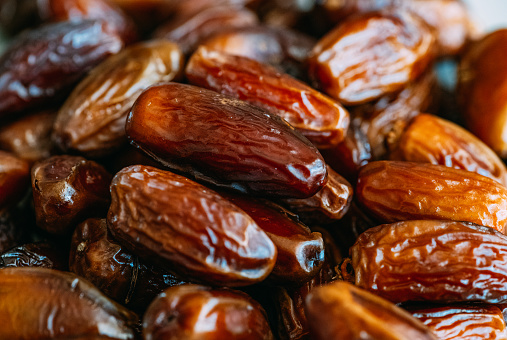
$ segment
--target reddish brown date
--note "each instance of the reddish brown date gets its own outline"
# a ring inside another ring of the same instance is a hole
[[[195,285],[183,285],[170,288],[156,298],[150,306],[143,319],[143,335],[146,340],[160,340],[164,339],[183,340],[218,340],[227,339],[250,340],[270,340],[274,339],[268,324],[265,313],[261,306],[245,294],[237,291],[222,289],[214,289],[207,287]]]
[[[507,169],[505,165],[492,150],[473,135],[456,124],[428,114],[421,114],[414,118],[410,124],[401,135],[396,151],[391,155],[391,159],[444,165],[450,167],[467,170],[493,179],[502,184],[507,186]]]
[[[75,89],[60,110],[54,126],[53,138],[58,146],[66,152],[77,151],[89,156],[103,156],[114,151],[127,141],[125,134],[125,121],[128,113],[140,93],[148,87],[158,82],[167,82],[181,77],[183,65],[183,55],[175,44],[164,41],[150,41],[137,44],[129,47],[118,54],[109,58],[94,69]]]
[[[264,280],[272,270],[276,260],[276,248],[269,238],[246,213],[211,190],[184,177],[148,166],[132,166],[124,169],[115,176],[111,185],[112,202],[108,215],[108,226],[114,238],[128,249],[153,263],[158,264],[186,279],[218,285],[238,286],[251,284]]]
[[[229,30],[233,31],[240,28],[258,25],[258,18],[253,12],[245,8],[224,5],[226,6],[215,6],[204,8],[203,10],[185,15],[177,12],[175,18],[159,28],[154,35],[157,38],[167,39],[178,44],[185,55],[193,52],[200,43],[218,33]]]
[[[61,234],[71,233],[78,223],[89,217],[100,216],[106,213],[110,202],[109,186],[112,176],[98,163],[75,156],[54,156],[43,161],[36,163],[32,169],[32,186],[37,225],[50,233]]]
[[[193,54],[186,67],[186,77],[192,84],[213,90],[248,102],[281,117],[293,126],[319,148],[329,148],[342,141],[349,124],[349,114],[340,104],[292,77],[279,72],[274,68],[246,57],[229,55],[222,52],[201,47]]]
[[[113,339],[134,339],[135,334],[133,330],[138,321],[137,316],[123,307],[112,302],[97,290],[93,285],[73,274],[45,268],[6,268],[0,270],[0,318],[5,321],[0,329],[0,338],[9,339],[32,340],[54,338],[79,339],[89,337],[109,337]]]
[[[0,150],[0,209],[17,204],[22,197],[26,194],[29,188],[30,178],[30,168],[27,162],[9,153]]]
[[[376,294],[397,303],[408,301],[432,301],[437,302],[460,301],[485,301],[494,303],[504,301],[507,296],[507,237],[493,229],[466,222],[414,220],[382,225],[368,230],[361,235],[350,251],[355,278],[355,284]]]
[[[326,340],[330,339],[343,340],[377,339],[394,340],[433,340],[437,339],[428,328],[401,308],[373,294],[342,281],[338,281],[326,286],[314,289],[306,299],[305,309],[311,331],[312,339],[319,340]]]
[[[360,172],[356,188],[357,199],[366,212],[385,223],[408,220],[425,219],[466,221],[490,227],[502,232],[507,222],[507,190],[504,186],[489,178],[464,170],[449,168],[445,166],[421,163],[394,161],[380,161],[367,164]]]
[[[141,94],[128,117],[126,128],[127,135],[133,143],[165,165],[189,174],[200,180],[213,184],[259,195],[295,198],[303,198],[311,196],[318,192],[325,183],[327,174],[325,164],[319,152],[311,143],[278,117],[248,103],[207,90],[193,86],[173,83],[152,86]]]
[[[424,324],[441,340],[485,339],[499,340],[507,338],[507,334],[506,327],[502,312],[498,307],[489,305],[465,305],[461,304],[436,307],[431,307],[407,308],[410,313]]]
[[[120,51],[123,46],[123,42],[117,35],[107,31],[105,24],[98,21],[87,20],[79,22],[66,22],[48,25],[24,33],[17,37],[0,59],[0,98],[0,116],[11,115],[16,112],[50,103],[58,96],[68,93],[71,86],[88,71],[107,57]]]
[[[67,261],[67,257],[64,251],[55,244],[43,242],[38,243],[30,243],[12,248],[0,255],[0,268],[13,267],[41,267],[60,270],[67,270],[68,266]]]
[[[352,105],[364,103],[398,91],[417,78],[422,73],[433,57],[434,38],[426,26],[415,17],[406,12],[374,12],[346,20],[320,40],[314,48],[309,59],[310,75],[326,93],[345,104]]]

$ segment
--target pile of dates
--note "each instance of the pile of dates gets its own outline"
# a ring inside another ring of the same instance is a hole
[[[0,59],[0,339],[62,339],[85,340],[126,339],[277,339],[398,340],[507,339],[507,165],[507,29],[484,34],[470,19],[466,6],[459,0],[35,0],[0,0],[0,27],[9,41]]]

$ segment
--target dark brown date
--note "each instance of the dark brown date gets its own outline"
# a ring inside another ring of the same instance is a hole
[[[88,337],[92,338],[101,336],[116,339],[134,339],[135,334],[133,330],[138,321],[137,316],[123,307],[109,300],[92,285],[86,281],[73,274],[45,268],[24,267],[26,268],[8,268],[0,269],[0,316],[2,320],[6,320],[0,328],[0,338],[5,339],[35,340],[52,338],[79,339]]]
[[[272,272],[268,278],[272,282],[297,285],[308,281],[318,273],[322,266],[324,259],[324,245],[322,237],[319,233],[314,233],[306,226],[294,218],[291,213],[274,203],[258,200],[245,196],[226,194],[221,195],[226,198],[248,214],[269,237],[273,242],[277,250],[277,260]]]
[[[17,204],[26,193],[29,188],[30,178],[29,180],[30,172],[30,168],[27,162],[9,153],[0,150],[0,209]]]
[[[245,27],[254,26],[258,25],[258,18],[253,12],[245,8],[234,6],[213,6],[202,9],[203,10],[186,15],[177,12],[175,18],[159,28],[154,35],[157,38],[167,39],[178,44],[182,50],[184,54],[190,54],[197,48],[200,43],[218,33],[229,30],[234,30]]]
[[[281,73],[272,67],[249,58],[230,55],[223,52],[201,47],[193,54],[186,67],[186,77],[192,84],[213,90],[226,95],[234,97],[265,109],[271,113],[282,118],[293,126],[319,148],[330,148],[343,140],[349,124],[349,114],[340,104],[292,77]]]
[[[12,35],[17,33],[23,29],[32,25],[40,23],[40,19],[37,14],[37,7],[38,1],[34,0],[0,0],[0,27],[7,33]]]
[[[355,284],[376,294],[397,303],[408,301],[430,301],[439,302],[462,301],[485,301],[493,303],[506,301],[507,295],[507,237],[494,229],[465,222],[416,220],[383,225],[368,230],[361,235],[350,251],[355,278]]]
[[[131,166],[122,170],[115,176],[111,185],[112,202],[108,215],[108,226],[114,238],[128,249],[139,256],[159,265],[183,278],[218,285],[238,286],[252,284],[266,278],[272,270],[276,260],[277,251],[273,243],[269,238],[246,213],[211,190],[184,177],[148,166]]]
[[[36,163],[32,169],[32,186],[37,225],[48,232],[56,234],[64,234],[71,233],[78,223],[89,217],[100,216],[106,213],[110,202],[109,186],[112,177],[102,166],[95,162],[86,160],[80,156],[55,156]]]
[[[433,57],[434,38],[427,27],[417,18],[406,12],[391,11],[370,13],[344,21],[320,40],[314,48],[309,59],[309,69],[312,77],[326,93],[347,105],[355,105],[367,102],[398,91],[417,78],[422,73]]]
[[[123,47],[123,43],[119,36],[108,31],[105,24],[98,21],[86,20],[78,22],[66,22],[48,25],[37,29],[26,32],[17,37],[0,59],[0,98],[0,116],[8,116],[20,111],[50,103],[57,97],[68,93],[73,84],[78,80],[88,71],[107,57],[120,51]]]
[[[429,329],[407,312],[386,300],[343,281],[338,281],[326,286],[314,289],[306,299],[306,313],[311,331],[312,339],[318,340],[339,339],[355,340],[368,339],[399,340],[437,340]]]
[[[0,255],[0,268],[13,267],[41,267],[60,270],[67,270],[68,266],[67,261],[67,257],[64,251],[58,245],[45,242],[41,242],[39,243],[30,243],[12,248]]]
[[[179,79],[182,73],[183,63],[183,55],[175,44],[164,41],[148,41],[131,46],[116,55],[111,57],[92,70],[88,76],[82,80],[61,108],[55,123],[53,137],[57,145],[66,152],[77,151],[88,156],[103,156],[111,153],[128,141],[125,135],[125,121],[128,113],[140,93],[148,87],[159,82],[166,82]]]
[[[23,243],[25,240],[29,225],[27,225],[26,220],[22,215],[24,212],[18,207],[14,207],[12,208],[5,208],[0,211],[0,254],[10,249]]]
[[[227,339],[250,340],[270,340],[274,339],[266,318],[265,312],[259,304],[247,295],[241,292],[223,289],[214,289],[207,287],[195,285],[182,285],[170,288],[156,298],[150,306],[143,319],[143,334],[145,339],[154,340],[170,339],[177,340],[218,340]]]
[[[207,90],[193,86],[173,83],[168,83],[151,87],[142,93],[134,105],[127,119],[126,132],[132,143],[165,165],[191,175],[200,180],[216,185],[259,195],[292,198],[305,198],[316,194],[323,186],[327,178],[326,166],[318,150],[292,127],[278,117],[248,103]]]

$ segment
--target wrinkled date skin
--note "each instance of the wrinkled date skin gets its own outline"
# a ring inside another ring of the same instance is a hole
[[[139,94],[148,87],[158,82],[167,82],[181,77],[184,58],[179,48],[174,43],[163,41],[148,41],[131,46],[116,55],[109,58],[94,69],[75,89],[60,110],[54,128],[53,138],[58,146],[66,152],[75,151],[91,156],[103,156],[112,152],[127,141],[125,134],[125,124],[127,115]]]
[[[302,221],[309,225],[328,224],[340,219],[345,215],[348,210],[352,200],[353,195],[353,191],[352,187],[348,181],[337,173],[329,166],[327,166],[328,177],[328,181],[320,191],[313,196],[305,199],[288,199],[280,200],[280,203],[285,206],[291,211],[295,212]]]
[[[502,232],[507,221],[507,190],[504,186],[489,178],[464,170],[451,168],[441,165],[396,161],[378,161],[367,164],[360,172],[356,188],[357,199],[366,212],[384,223],[418,219],[434,219],[443,220],[466,221],[490,227]]]
[[[265,312],[259,304],[244,293],[223,289],[213,289],[208,287],[195,285],[182,285],[175,287],[169,288],[157,297],[150,306],[143,319],[143,334],[145,340],[161,340],[165,339],[182,340],[218,340],[227,339],[250,340],[270,340],[274,339],[267,321]]]
[[[220,33],[205,41],[202,45],[210,50],[218,50],[228,54],[236,55],[250,58],[262,63],[270,64],[285,73],[299,79],[306,79],[306,68],[304,65],[308,56],[315,44],[315,40],[299,32],[284,28],[279,28],[267,26],[256,26]]]
[[[494,32],[469,46],[463,56],[460,62],[458,76],[458,95],[468,129],[489,146],[502,158],[507,158],[507,95],[507,61],[504,57],[507,52],[507,29],[502,29]]]
[[[168,167],[182,171],[208,183],[259,195],[292,198],[305,198],[316,194],[322,187],[327,179],[326,167],[322,157],[318,151],[311,143],[278,117],[248,103],[207,90],[193,86],[173,83],[168,83],[151,87],[142,93],[133,107],[127,119],[126,132],[132,143]]]
[[[270,237],[277,249],[277,260],[274,268],[268,279],[273,282],[281,284],[301,284],[308,281],[318,273],[322,266],[324,259],[324,245],[322,237],[319,233],[314,233],[306,226],[294,218],[289,212],[273,203],[254,199],[247,196],[243,196],[227,194],[221,194],[223,196],[248,214],[266,234]]]
[[[321,340],[335,339],[340,340],[382,339],[389,340],[412,340],[416,339],[425,340],[437,340],[430,330],[407,312],[386,300],[345,282],[338,281],[326,286],[314,289],[306,298],[305,307],[309,325],[312,332],[312,339]]]
[[[271,113],[279,116],[293,126],[319,148],[330,148],[343,140],[349,124],[349,114],[340,104],[290,76],[279,72],[274,68],[267,65],[245,57],[229,55],[223,52],[212,50],[201,47],[193,54],[186,67],[186,76],[191,84],[210,89],[226,95],[234,97],[265,109]]]
[[[438,339],[449,340],[474,339],[507,339],[507,334],[506,327],[502,312],[498,307],[489,305],[462,305],[464,304],[435,307],[408,308],[408,311],[416,318],[432,330]]]
[[[12,339],[29,340],[55,338],[75,338],[101,336],[116,339],[134,339],[134,333],[133,329],[138,321],[137,316],[123,307],[109,300],[91,284],[73,274],[45,268],[24,267],[26,268],[5,268],[0,270],[0,318],[4,321],[0,330],[0,339]]]
[[[105,219],[88,219],[77,227],[72,237],[69,261],[70,270],[80,276],[90,281],[109,297],[120,303],[128,305],[130,309],[144,311],[155,297],[165,289],[171,286],[183,283],[167,272],[155,268],[140,261],[137,256],[129,252],[115,241],[108,231]]]
[[[19,111],[50,103],[57,97],[69,92],[69,88],[88,71],[107,57],[120,51],[123,46],[123,41],[115,34],[107,31],[105,24],[98,21],[87,20],[78,22],[66,22],[48,25],[19,35],[0,59],[0,116],[7,116]]]
[[[56,117],[56,112],[52,110],[39,112],[21,118],[11,123],[3,125],[0,129],[0,148],[10,152],[32,164],[40,160],[50,157],[53,146],[51,139],[51,134],[53,129],[53,125]]]
[[[175,19],[160,27],[153,35],[157,38],[166,39],[178,44],[182,50],[184,54],[190,54],[197,48],[200,43],[218,33],[229,30],[233,31],[240,28],[258,25],[258,18],[253,12],[245,8],[234,6],[213,6],[191,14],[187,16],[176,13]]]
[[[99,216],[106,213],[110,202],[109,186],[112,176],[98,163],[76,156],[70,156],[62,155],[49,158],[35,164],[32,169],[32,186],[37,225],[48,232],[56,234],[66,234],[73,231],[77,224],[88,217]]]
[[[507,170],[505,165],[493,151],[476,137],[456,124],[428,114],[423,114],[416,116],[401,136],[396,151],[391,155],[390,159],[444,165],[450,167],[467,170],[493,179],[507,187]]]
[[[355,105],[367,102],[398,91],[417,78],[422,73],[433,57],[434,38],[426,26],[415,17],[406,12],[374,12],[350,19],[342,23],[320,40],[313,49],[309,61],[309,70],[312,77],[327,94],[345,104],[350,105]]]
[[[10,249],[2,254],[0,256],[0,268],[11,267],[42,267],[51,269],[64,270],[68,270],[67,258],[66,254],[55,244],[42,242],[38,243],[29,243]]]
[[[30,166],[27,162],[9,153],[0,150],[0,209],[17,204],[26,193],[29,188],[30,178]]]
[[[239,286],[251,284],[261,281],[272,271],[276,260],[277,251],[273,243],[269,238],[246,213],[211,190],[184,177],[148,166],[131,166],[122,170],[115,176],[111,185],[112,202],[108,215],[108,226],[114,238],[132,252],[175,273],[182,278],[218,285]]]
[[[408,301],[430,301],[439,302],[462,301],[485,301],[493,303],[502,302],[507,299],[507,237],[493,229],[466,222],[416,220],[383,225],[368,230],[361,235],[350,251],[355,278],[355,284],[396,303]]]

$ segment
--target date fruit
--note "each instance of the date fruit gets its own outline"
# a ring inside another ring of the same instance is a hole
[[[341,340],[379,339],[388,340],[437,340],[429,329],[407,312],[386,300],[345,282],[338,281],[323,287],[315,288],[307,297],[305,303],[306,314],[311,331],[312,339],[319,340],[326,340],[330,339]]]
[[[466,222],[423,220],[415,220],[382,225],[370,229],[362,233],[350,251],[351,262],[355,275],[355,284],[393,302],[420,301],[446,302],[455,301],[483,301],[492,303],[505,302],[507,297],[507,236],[493,229]]]
[[[134,253],[151,262],[159,265],[183,278],[216,285],[240,286],[262,281],[273,269],[277,253],[274,244],[247,214],[215,192],[182,176],[147,166],[130,166],[116,174],[111,185],[112,202],[108,215],[108,226],[114,238],[121,244]]]
[[[27,162],[5,151],[0,151],[0,209],[12,206],[19,202],[27,192],[29,188],[30,178],[30,167]]]
[[[293,126],[319,148],[330,148],[343,140],[349,124],[349,114],[340,104],[292,77],[281,73],[272,67],[245,57],[229,55],[222,52],[201,47],[191,57],[186,68],[186,76],[191,84],[210,89],[226,95],[240,99],[262,108],[282,118]]]
[[[7,339],[32,340],[54,338],[69,339],[91,337],[108,337],[114,339],[134,339],[135,335],[133,330],[138,321],[137,316],[123,307],[109,300],[92,285],[86,281],[73,274],[45,268],[24,267],[26,268],[6,268],[0,270],[0,318],[4,321],[0,330],[0,338]]]
[[[142,93],[134,105],[127,119],[126,132],[132,143],[168,167],[184,172],[208,183],[259,195],[292,198],[305,198],[316,194],[323,186],[327,179],[327,172],[323,158],[315,147],[288,124],[276,116],[248,103],[207,90],[193,86],[173,83],[168,83],[151,87]]]
[[[332,97],[347,105],[355,105],[367,102],[398,91],[417,78],[424,70],[433,58],[434,37],[426,26],[417,18],[407,12],[397,11],[370,13],[344,21],[320,40],[314,48],[309,59],[309,70],[312,77],[319,85],[321,89]]]
[[[42,267],[51,269],[64,270],[68,270],[67,257],[64,251],[55,244],[44,242],[37,243],[30,243],[12,248],[0,255],[0,268],[11,267]]]
[[[91,71],[87,77],[81,81],[61,108],[57,117],[54,127],[53,140],[64,152],[77,151],[90,157],[97,156],[103,156],[114,151],[127,141],[125,134],[126,117],[133,104],[142,91],[154,84],[160,82],[166,82],[179,79],[182,73],[183,63],[184,58],[179,48],[173,43],[164,41],[148,41],[131,46],[116,55],[109,58]]]
[[[442,165],[397,161],[378,161],[367,164],[360,172],[356,188],[356,193],[358,201],[365,211],[384,223],[408,220],[426,219],[443,220],[466,221],[490,227],[502,232],[507,222],[507,188],[492,179],[464,170],[450,168]]]
[[[242,292],[224,289],[214,289],[207,287],[195,285],[182,285],[175,287],[169,288],[157,297],[150,306],[143,319],[143,334],[145,340],[161,340],[165,339],[182,340],[220,340],[224,339],[253,340],[270,340],[274,339],[266,318],[265,312],[258,303]]]

